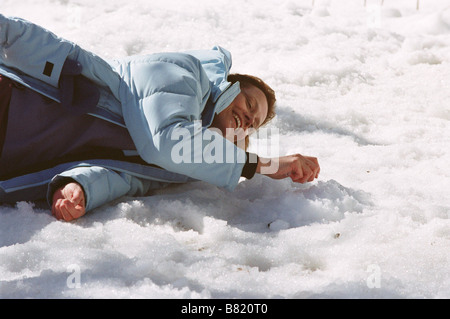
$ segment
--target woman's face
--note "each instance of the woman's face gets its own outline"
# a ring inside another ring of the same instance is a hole
[[[265,95],[262,90],[252,85],[241,87],[241,92],[230,105],[230,106],[220,113],[216,115],[211,126],[220,130],[224,137],[234,142],[244,139],[249,133],[249,129],[257,129],[262,125],[268,114],[268,103]]]

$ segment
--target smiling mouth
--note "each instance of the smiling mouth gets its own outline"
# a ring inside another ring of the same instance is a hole
[[[239,128],[241,128],[241,121],[239,117],[240,116],[238,116],[235,114],[233,114],[233,116],[236,122],[236,129]]]

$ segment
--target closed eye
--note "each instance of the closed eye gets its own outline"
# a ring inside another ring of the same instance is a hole
[[[256,115],[258,110],[258,106],[257,102],[255,98],[246,94],[244,94],[246,99],[246,105],[250,113],[254,113]],[[259,118],[256,117],[254,120],[255,125],[253,124],[249,127],[256,129],[258,129],[261,123]]]
[[[248,97],[246,99],[247,108],[250,110],[252,110],[253,107]]]

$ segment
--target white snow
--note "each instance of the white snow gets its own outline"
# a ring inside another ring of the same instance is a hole
[[[21,201],[16,207],[0,207],[0,298],[412,298],[450,298],[450,5],[448,0],[422,0],[418,11],[415,0],[387,0],[380,6],[381,1],[345,0],[314,1],[308,0],[154,0],[76,0],[0,0],[1,13],[31,20],[105,58],[155,52],[210,48],[218,44],[231,51],[234,58],[233,71],[258,75],[272,85],[278,94],[278,117],[268,127],[280,129],[280,151],[284,154],[299,153],[318,157],[321,165],[320,180],[306,185],[296,185],[288,180],[276,181],[260,176],[244,182],[232,193],[201,183],[169,188],[144,198],[123,198],[94,212],[73,224],[55,221],[48,212]]]

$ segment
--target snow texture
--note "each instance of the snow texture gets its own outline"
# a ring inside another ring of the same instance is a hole
[[[420,1],[419,11],[414,0],[383,1],[343,0],[314,1],[306,0],[156,0],[152,1],[136,0],[35,0],[0,0],[2,14],[17,16],[33,21],[105,58],[160,52],[211,48],[218,44],[231,51],[234,59],[232,71],[260,76],[273,86],[278,95],[278,117],[268,126],[280,130],[280,153],[285,154],[299,153],[319,157],[322,172],[318,181],[305,185],[293,184],[290,180],[276,181],[260,176],[241,183],[233,194],[201,182],[164,189],[146,198],[123,198],[97,210],[72,224],[56,221],[48,211],[21,201],[14,207],[0,207],[0,298],[450,298],[450,284],[450,6],[447,0]]]

